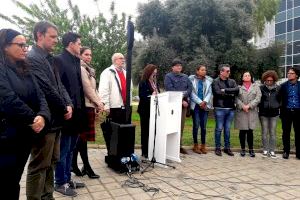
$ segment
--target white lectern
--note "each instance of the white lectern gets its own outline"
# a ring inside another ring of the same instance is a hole
[[[149,133],[148,156],[150,161],[153,156],[153,147],[155,146],[154,152],[155,160],[159,163],[165,164],[167,159],[179,162],[181,162],[179,155],[180,155],[179,149],[180,149],[181,114],[182,112],[182,99],[183,95],[182,92],[166,92],[158,94],[157,96],[151,96],[150,116],[149,129]]]

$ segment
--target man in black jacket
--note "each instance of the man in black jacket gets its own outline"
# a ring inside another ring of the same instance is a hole
[[[282,123],[282,130],[283,150],[284,151],[283,156],[284,159],[288,159],[290,151],[290,137],[291,127],[293,123],[295,135],[296,158],[300,159],[300,140],[299,136],[300,132],[300,117],[299,119],[300,111],[300,82],[298,80],[300,73],[298,69],[294,68],[290,68],[287,73],[288,81],[284,82],[281,86],[280,91],[281,101],[280,116]]]
[[[59,71],[62,82],[71,98],[74,108],[72,119],[65,123],[62,130],[60,150],[60,159],[56,166],[55,177],[55,189],[56,191],[68,196],[73,196],[77,194],[74,190],[70,193],[65,192],[66,186],[70,186],[72,190],[73,189],[86,186],[82,183],[76,182],[75,184],[71,177],[71,166],[73,154],[73,151],[76,145],[79,134],[84,126],[86,117],[83,116],[85,105],[84,95],[81,77],[80,59],[79,59],[81,44],[80,38],[81,36],[77,34],[72,32],[65,33],[62,38],[62,41],[64,48],[63,52],[59,55],[55,57],[55,62],[59,68]]]
[[[216,123],[215,132],[215,144],[216,148],[215,150],[215,154],[222,157],[221,146],[221,133],[224,128],[224,152],[230,156],[235,156],[230,149],[230,126],[232,121],[234,117],[235,103],[235,97],[239,94],[239,89],[235,81],[229,78],[230,74],[230,66],[227,64],[221,64],[220,67],[220,73],[219,77],[214,80],[212,86],[212,91],[214,96],[213,100],[213,104],[215,111],[215,119]]]
[[[58,31],[55,25],[49,22],[42,21],[35,24],[33,33],[36,43],[28,54],[27,59],[32,66],[31,71],[35,76],[41,89],[44,93],[51,112],[51,121],[46,134],[35,138],[32,149],[30,161],[28,167],[26,187],[27,200],[48,199],[53,199],[54,185],[54,167],[59,158],[60,136],[60,131],[64,120],[69,120],[72,116],[72,102],[67,92],[61,82],[57,69],[53,63],[53,57],[50,53],[54,50],[54,48],[57,43]]]

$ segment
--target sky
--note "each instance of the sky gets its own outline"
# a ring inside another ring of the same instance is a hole
[[[134,23],[137,15],[137,7],[138,3],[146,3],[150,0],[114,0],[115,4],[115,13],[120,13],[124,12],[127,16],[131,15]],[[93,16],[97,15],[98,11],[95,5],[94,0],[72,0],[73,5],[78,5],[81,13],[86,14],[92,17]],[[26,16],[26,13],[24,12],[13,3],[12,0],[5,0],[1,2],[0,13],[7,16],[11,16],[15,14],[19,16]],[[98,0],[99,9],[104,15],[107,19],[110,15],[109,10],[112,0]],[[9,23],[4,20],[0,19],[0,29],[5,28],[13,28],[17,29],[16,27]],[[67,0],[57,0],[58,5],[63,8],[67,8]],[[29,5],[34,2],[39,4],[40,0],[22,0],[20,1],[26,5]],[[136,33],[136,39],[142,37]]]

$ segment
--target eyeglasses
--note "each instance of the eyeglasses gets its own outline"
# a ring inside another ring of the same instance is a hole
[[[23,49],[28,49],[29,45],[25,43],[8,43],[12,45],[14,44],[18,46]]]
[[[273,82],[275,80],[265,80],[265,82]]]
[[[290,72],[286,74],[291,75],[296,74],[293,72]]]
[[[225,70],[222,72],[230,73],[230,70]]]

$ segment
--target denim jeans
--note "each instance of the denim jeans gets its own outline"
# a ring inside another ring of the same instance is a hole
[[[230,147],[230,127],[234,117],[234,110],[232,109],[215,108],[215,118],[216,122],[215,135],[215,144],[216,148],[221,148],[221,135],[223,128],[224,130],[224,147],[225,149],[229,149]]]
[[[275,151],[276,143],[276,128],[278,116],[274,117],[268,117],[260,116],[260,120],[262,129],[262,140],[263,150],[266,151]]]
[[[206,142],[206,127],[208,115],[208,111],[201,109],[200,109],[199,105],[196,105],[194,109],[192,114],[193,122],[193,136],[194,144],[197,144],[198,142],[198,138],[197,140],[199,125],[201,129],[201,144],[205,144]]]
[[[59,186],[69,182],[71,179],[71,167],[73,154],[73,150],[75,149],[78,137],[78,135],[67,135],[63,134],[61,135],[60,146],[60,159],[57,163],[56,165],[55,176],[55,184]]]

